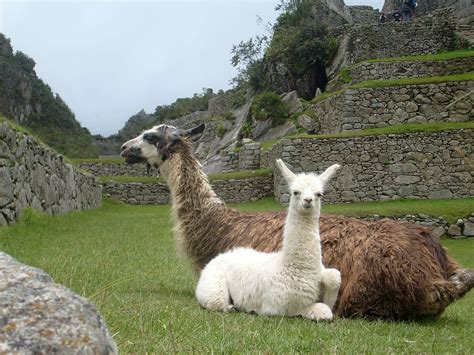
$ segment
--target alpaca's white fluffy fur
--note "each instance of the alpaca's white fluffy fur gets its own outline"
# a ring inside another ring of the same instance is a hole
[[[339,270],[325,268],[322,263],[319,230],[320,201],[325,185],[339,167],[337,164],[330,167],[321,175],[311,174],[293,174],[281,160],[277,160],[277,166],[290,187],[291,197],[289,209],[285,224],[283,246],[281,252],[263,253],[247,248],[238,248],[217,256],[203,269],[196,290],[197,299],[202,306],[211,310],[228,311],[234,309],[266,315],[277,315],[300,316],[315,320],[332,320],[332,308],[336,301],[341,281]]]

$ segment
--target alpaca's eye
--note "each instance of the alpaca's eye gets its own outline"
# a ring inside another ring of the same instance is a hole
[[[325,194],[318,192],[320,193],[316,193],[316,195],[319,199],[320,198]]]
[[[293,194],[295,196],[297,196],[301,193],[298,191],[294,191]]]

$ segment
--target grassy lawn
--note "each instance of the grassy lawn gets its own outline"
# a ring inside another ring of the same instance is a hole
[[[31,212],[26,213],[22,221],[9,228],[0,228],[0,249],[31,265],[44,269],[58,282],[89,298],[98,306],[123,353],[160,353],[192,351],[199,352],[260,352],[283,353],[307,352],[330,353],[456,353],[472,353],[474,342],[472,331],[474,327],[474,292],[453,305],[438,319],[399,323],[393,322],[337,319],[331,323],[318,324],[301,318],[262,317],[239,313],[223,314],[210,312],[200,308],[194,298],[194,276],[186,262],[177,257],[170,229],[169,206],[135,206],[105,202],[101,208],[55,217],[39,216]],[[444,244],[464,266],[474,268],[474,240],[445,240]],[[279,206],[269,199],[238,206],[243,209],[250,210],[274,209]],[[327,212],[337,212],[337,205],[327,206]],[[473,199],[467,201],[471,208]]]

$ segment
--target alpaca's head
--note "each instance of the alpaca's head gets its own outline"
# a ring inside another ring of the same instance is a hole
[[[290,208],[300,213],[307,214],[311,214],[319,211],[320,205],[320,201],[324,193],[325,188],[328,182],[340,167],[340,165],[335,164],[326,169],[322,174],[318,175],[314,173],[306,173],[294,174],[285,164],[281,159],[276,159],[276,165],[287,183],[291,194],[290,201]]]
[[[172,155],[178,145],[188,139],[197,140],[202,134],[206,125],[202,124],[192,129],[185,130],[163,124],[154,127],[144,132],[138,136],[124,143],[121,149],[121,156],[126,158],[127,163],[146,163],[158,167]]]

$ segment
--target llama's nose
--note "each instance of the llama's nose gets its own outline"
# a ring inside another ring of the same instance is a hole
[[[304,201],[309,204],[310,203],[311,203],[313,199],[311,198],[304,198]]]
[[[126,144],[123,144],[121,147],[121,151],[124,151],[126,148],[127,147]]]

